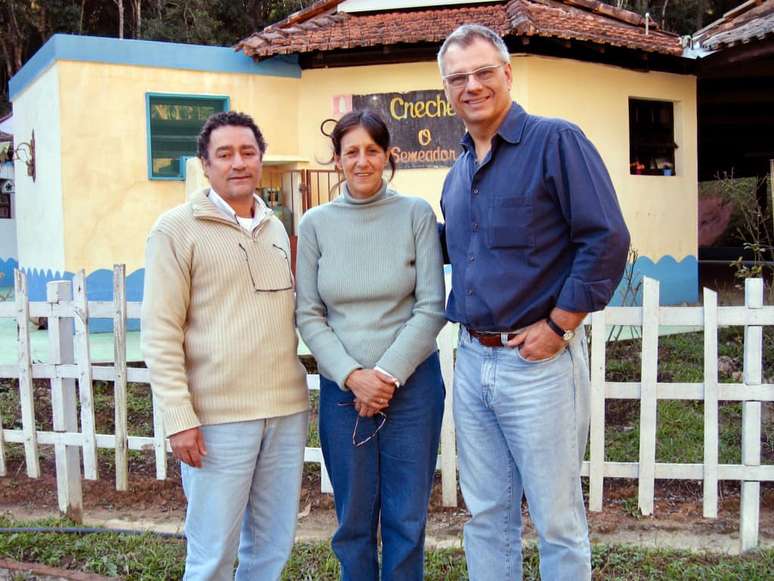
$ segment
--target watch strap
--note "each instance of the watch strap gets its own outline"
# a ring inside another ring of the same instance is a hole
[[[552,320],[550,316],[546,320],[549,328],[561,338],[565,340],[566,331],[563,329],[556,323]]]

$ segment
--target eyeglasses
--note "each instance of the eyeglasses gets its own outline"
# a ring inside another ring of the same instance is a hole
[[[352,442],[355,447],[361,447],[374,438],[377,434],[384,426],[388,417],[384,412],[378,411],[375,415],[372,420],[378,422],[377,426],[367,438],[360,440],[358,438],[358,429],[361,415],[357,414],[352,435]],[[354,402],[340,402],[336,405],[340,407],[354,406]]]
[[[285,250],[276,244],[272,244],[272,247],[280,252],[284,258],[285,265],[287,265],[288,285],[280,288],[259,288],[252,270],[250,255],[244,245],[240,241],[238,244],[244,255],[249,275],[255,292],[279,292],[293,289],[293,277],[288,256]]]
[[[494,80],[497,69],[505,65],[505,63],[501,63],[496,65],[488,65],[469,72],[455,73],[447,75],[442,78],[452,89],[461,89],[467,85],[469,77],[472,76],[480,83],[485,84]]]

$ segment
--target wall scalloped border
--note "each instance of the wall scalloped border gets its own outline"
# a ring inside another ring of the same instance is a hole
[[[660,281],[660,304],[665,305],[674,305],[684,303],[697,303],[699,298],[698,261],[696,256],[687,256],[678,261],[670,255],[666,255],[654,262],[650,257],[639,257],[635,263],[634,270],[634,281],[635,286],[646,276]],[[623,280],[614,294],[611,304],[620,305],[625,285]],[[642,300],[641,288],[635,303],[640,306]]]
[[[18,261],[14,258],[9,258],[7,259],[0,259],[0,287],[10,287],[14,286],[14,270],[18,268]]]
[[[32,268],[22,268],[27,276],[30,301],[46,301],[46,283],[55,280],[72,280],[75,273]],[[111,301],[113,297],[113,270],[99,269],[87,275],[86,284],[88,299],[96,301]],[[142,301],[144,276],[144,269],[139,269],[127,275],[126,288],[127,301]],[[89,329],[93,332],[112,332],[112,321],[108,319],[90,319]],[[127,324],[128,330],[139,330],[139,319],[130,319]]]
[[[645,276],[660,280],[661,304],[668,305],[687,303],[694,303],[698,301],[698,261],[696,256],[687,256],[679,261],[667,255],[654,262],[650,257],[639,257],[635,264],[635,285]],[[53,280],[72,280],[74,273],[32,268],[24,268],[28,281],[30,300],[39,301],[46,299],[46,284]],[[100,269],[88,274],[86,281],[89,300],[112,301],[113,280],[112,270]],[[141,301],[143,293],[144,269],[139,269],[127,275],[127,301]],[[0,260],[0,272],[7,273],[3,280],[4,286],[13,286],[13,270],[19,265],[15,259]],[[112,321],[105,319],[93,319],[90,323],[90,330],[97,332],[104,332],[112,330]],[[611,304],[620,305],[624,286],[622,282],[615,293]],[[130,330],[139,330],[139,320],[130,320],[127,325]],[[641,304],[641,292],[637,298],[637,304]]]

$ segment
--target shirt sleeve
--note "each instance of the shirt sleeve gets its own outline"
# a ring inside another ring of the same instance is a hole
[[[441,212],[444,218],[444,222],[437,223],[438,237],[439,237],[444,265],[451,264],[451,262],[448,251],[446,236],[445,205],[443,194],[446,190],[450,172],[445,177],[443,186],[441,199],[440,202]]]
[[[563,214],[570,228],[570,241],[577,248],[571,271],[560,292],[556,307],[572,312],[591,312],[603,309],[607,305],[621,278],[626,264],[630,239],[611,180],[601,157],[594,146],[578,128],[565,128],[556,132],[547,153],[546,160],[547,180],[552,184]]]
[[[445,289],[443,267],[443,260],[435,215],[428,204],[422,203],[417,205],[418,210],[413,217],[416,254],[415,268],[416,272],[415,301],[411,316],[402,328],[394,341],[375,365],[382,368],[404,385],[415,370],[436,348],[436,337],[445,323],[444,310]]]
[[[158,400],[168,435],[199,426],[200,422],[192,405],[185,368],[184,331],[190,299],[190,265],[184,251],[170,236],[155,229],[148,237],[146,249],[144,288],[141,317],[141,348],[150,373],[152,391]]]
[[[320,297],[317,284],[319,260],[321,255],[319,245],[313,225],[309,219],[302,219],[299,225],[299,234],[297,250],[296,277],[296,320],[299,331],[304,341],[316,359],[321,374],[336,382],[342,390],[346,390],[346,380],[352,371],[364,367],[352,357],[327,322],[325,305]]]

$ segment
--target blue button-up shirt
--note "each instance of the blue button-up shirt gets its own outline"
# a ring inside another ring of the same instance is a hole
[[[515,102],[492,142],[491,150],[481,163],[477,164],[473,140],[467,133],[462,140],[464,151],[446,177],[440,202],[446,223],[439,229],[452,267],[452,288],[447,307],[447,318],[479,331],[507,331],[516,329],[547,317],[554,306],[572,312],[591,312],[605,307],[622,276],[629,248],[629,235],[608,173],[598,152],[578,127],[566,121],[529,115]]]

